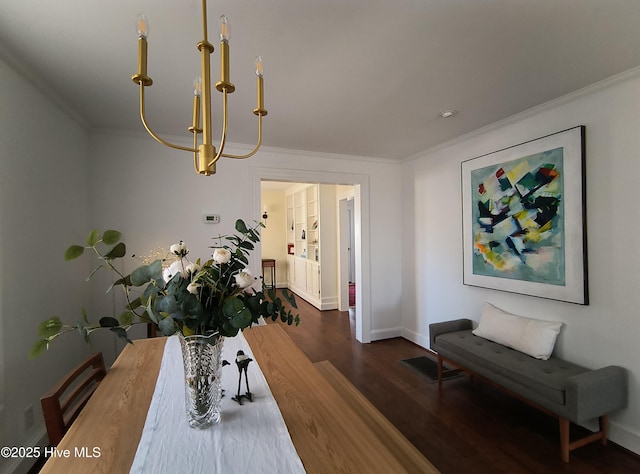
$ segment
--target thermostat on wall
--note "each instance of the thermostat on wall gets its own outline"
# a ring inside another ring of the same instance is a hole
[[[220,215],[216,214],[205,214],[203,217],[203,222],[207,224],[216,224],[220,222]]]

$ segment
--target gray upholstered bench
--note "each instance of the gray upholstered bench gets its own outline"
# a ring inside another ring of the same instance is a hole
[[[443,360],[461,370],[477,375],[522,400],[547,413],[559,417],[562,460],[568,463],[570,451],[589,443],[600,440],[603,445],[607,443],[608,419],[607,415],[611,412],[625,407],[627,403],[627,374],[625,368],[614,366],[593,370],[553,357],[546,360],[537,359],[521,352],[472,334],[472,321],[467,319],[430,324],[430,347],[438,356],[438,377],[441,384]],[[571,443],[569,435],[570,422],[578,424],[599,417],[600,431]]]

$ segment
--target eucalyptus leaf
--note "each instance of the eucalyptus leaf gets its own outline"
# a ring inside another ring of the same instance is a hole
[[[170,318],[174,320],[179,322],[183,322],[185,318],[185,314],[184,313],[181,309],[177,309],[177,310],[168,314]]]
[[[204,312],[204,308],[196,296],[192,294],[188,294],[184,299],[181,305],[181,309],[183,313],[191,316],[198,317]]]
[[[150,271],[149,266],[145,265],[137,268],[131,273],[130,277],[131,285],[138,287],[150,282]]]
[[[126,255],[126,247],[124,243],[120,242],[114,246],[105,256],[105,259],[110,260],[117,259],[115,258],[120,258]]]
[[[115,327],[119,326],[119,324],[118,320],[112,317],[104,317],[99,320],[100,327]]]
[[[33,359],[39,356],[43,353],[48,349],[49,340],[45,339],[41,339],[36,341],[30,350],[28,355],[29,359]]]
[[[112,327],[109,329],[118,335],[118,337],[119,337],[127,341],[128,343],[133,344],[133,343],[128,337],[127,331],[123,329],[124,328],[117,326],[119,327]]]
[[[106,245],[111,245],[115,244],[119,241],[121,237],[121,233],[119,231],[113,230],[107,230],[103,233],[102,240]]]
[[[67,261],[80,257],[84,252],[84,247],[77,245],[71,245],[66,251],[64,256],[64,260]]]
[[[89,247],[92,247],[96,245],[96,244],[99,240],[100,239],[98,229],[94,229],[88,234],[86,242]]]
[[[177,331],[177,329],[174,321],[172,318],[168,317],[168,318],[163,319],[159,322],[158,327],[164,336],[169,336],[173,334]]]
[[[158,259],[153,262],[149,265],[149,277],[157,281],[162,279],[162,261]]]
[[[158,324],[159,320],[159,319],[153,310],[153,299],[150,298],[147,303],[146,308],[146,312],[149,317],[154,323]]]
[[[255,243],[259,242],[260,238],[258,233],[257,233],[253,230],[249,230],[248,236],[251,241]]]
[[[175,297],[171,295],[167,295],[165,296],[161,296],[157,297],[154,307],[155,312],[160,312],[173,313],[178,311],[179,307],[177,301]]]
[[[121,325],[124,326],[128,326],[132,324],[135,318],[136,314],[132,311],[128,310],[130,311],[125,311],[120,314],[119,319]]]
[[[249,326],[252,321],[252,313],[245,305],[241,298],[233,298],[226,301],[223,307],[223,313],[229,320],[232,326],[235,328],[241,329]]]
[[[233,337],[238,334],[239,330],[239,329],[231,325],[230,321],[225,321],[222,326],[221,329],[221,334],[227,337]]]
[[[252,315],[250,311],[246,308],[239,312],[231,318],[231,323],[235,328],[242,329],[247,327],[251,325],[252,319]]]
[[[246,234],[248,231],[246,225],[242,219],[237,219],[235,225],[235,229],[239,232],[243,234]]]
[[[237,298],[230,298],[224,303],[223,307],[223,311],[224,315],[228,318],[232,318],[236,314],[241,311],[245,308],[245,306],[241,299]]]
[[[57,317],[52,317],[47,320],[41,323],[38,328],[38,336],[45,338],[49,338],[59,333],[63,326],[61,320]]]
[[[255,247],[254,246],[251,242],[247,241],[243,241],[242,243],[241,241],[240,247],[246,249],[250,250],[254,250]]]

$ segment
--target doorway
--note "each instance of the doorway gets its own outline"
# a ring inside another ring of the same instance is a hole
[[[356,306],[357,285],[356,284],[356,262],[355,257],[356,237],[353,187],[345,189],[347,193],[339,196],[338,205],[339,233],[339,267],[340,271],[339,306],[339,311],[353,311]]]
[[[370,241],[369,224],[370,220],[369,199],[369,177],[365,175],[345,173],[325,172],[321,171],[250,167],[251,217],[255,220],[260,220],[263,213],[261,206],[261,181],[279,181],[344,185],[353,186],[354,246],[352,250],[355,262],[355,283],[357,290],[355,298],[356,307],[355,314],[356,340],[365,343],[371,342],[371,305],[370,282]],[[261,248],[252,255],[252,267],[260,268]]]

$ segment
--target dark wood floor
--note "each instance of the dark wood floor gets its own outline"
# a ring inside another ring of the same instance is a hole
[[[443,473],[577,473],[640,473],[640,457],[610,442],[607,446],[592,444],[571,452],[571,462],[566,464],[560,460],[558,419],[546,415],[480,381],[464,376],[444,382],[441,388],[398,362],[399,360],[429,354],[426,350],[402,338],[396,338],[365,344],[358,343],[355,338],[355,322],[352,313],[333,311],[319,311],[298,297],[298,309],[302,322],[298,327],[283,326],[290,336],[313,362],[329,360]]]

